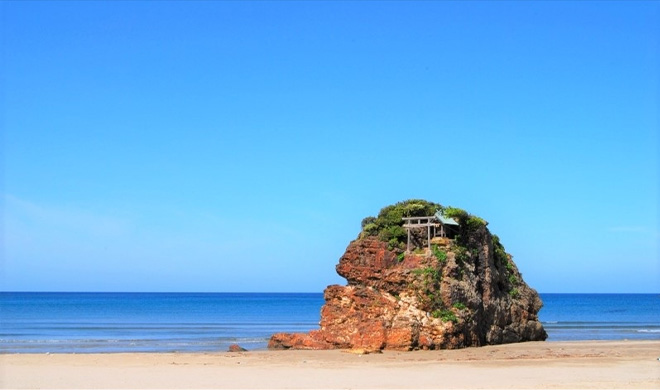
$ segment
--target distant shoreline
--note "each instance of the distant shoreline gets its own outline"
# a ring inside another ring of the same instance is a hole
[[[127,353],[73,354],[0,354],[0,365],[3,369],[2,386],[12,388],[271,388],[408,388],[412,389],[431,388],[654,388],[660,387],[660,360],[660,341],[580,341],[576,342],[532,342],[448,350],[403,352],[387,351],[381,354],[360,355],[337,350],[315,351],[259,351],[242,353]]]

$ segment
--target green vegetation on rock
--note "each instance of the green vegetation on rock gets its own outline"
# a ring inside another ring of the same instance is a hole
[[[481,227],[487,226],[487,222],[483,219],[477,216],[471,215],[466,211],[462,209],[454,207],[447,207],[443,209],[443,214],[447,217],[452,218],[458,222],[461,227],[467,227],[469,230],[474,231]]]
[[[450,321],[455,323],[459,321],[456,315],[451,310],[447,309],[436,309],[438,310],[434,310],[431,314],[433,318],[439,318],[445,322],[449,322]]]
[[[361,225],[362,229],[359,238],[374,236],[378,237],[380,241],[386,242],[391,250],[396,249],[405,249],[407,240],[407,233],[403,226],[404,222],[402,218],[407,217],[418,217],[431,216],[440,210],[447,218],[453,218],[459,225],[459,233],[455,241],[461,246],[467,246],[471,234],[488,225],[485,220],[477,216],[472,215],[462,209],[454,207],[445,207],[440,204],[420,199],[410,199],[382,208],[376,217],[370,216],[363,219]]]
[[[446,272],[448,276],[462,281],[469,268],[468,264],[473,264],[483,249],[484,240],[491,240],[494,263],[502,272],[507,291],[512,298],[517,298],[520,294],[521,279],[512,261],[512,257],[508,254],[497,235],[490,235],[487,228],[488,222],[457,207],[445,207],[437,203],[419,199],[410,199],[382,208],[376,217],[370,216],[362,220],[362,230],[358,238],[375,237],[388,244],[388,249],[395,252],[398,262],[404,261],[408,235],[404,226],[404,217],[425,217],[432,216],[439,211],[446,217],[454,219],[458,223],[453,239],[448,247],[442,247],[436,244],[431,245],[430,254],[437,260],[436,266],[429,263],[411,271],[416,277],[413,283],[421,306],[433,317],[452,322],[460,321],[455,313],[468,309],[463,302],[447,303],[443,302],[441,294],[441,285],[444,269],[449,263],[450,252],[456,265]],[[426,246],[419,247],[419,232],[417,232],[416,245],[411,248],[413,254],[417,255],[428,254]]]
[[[498,266],[505,266],[509,269],[509,257],[505,251],[504,246],[502,245],[498,236],[493,234],[492,236],[492,240],[494,251],[494,258]]]
[[[402,227],[403,223],[402,217],[420,217],[433,215],[437,211],[442,209],[442,205],[418,199],[411,199],[387,206],[381,209],[377,217],[370,216],[362,219],[362,231],[359,237],[376,236],[382,241],[387,243],[391,249],[396,248],[404,249],[406,244],[407,236],[406,230]]]
[[[441,263],[445,263],[447,260],[447,253],[444,251],[440,249],[439,249],[437,245],[432,245],[432,251],[435,256]]]
[[[518,280],[517,276],[514,274],[510,274],[508,279],[510,284],[513,285],[517,285],[519,281]]]
[[[441,276],[438,270],[432,267],[427,267],[423,268],[419,268],[411,271],[416,275],[422,275],[427,276],[429,277],[431,282],[439,282],[441,277]]]
[[[416,293],[419,300],[428,312],[438,309],[443,308],[444,306],[440,292],[441,288],[442,274],[441,270],[430,266],[425,267],[412,270],[413,275],[418,275]]]

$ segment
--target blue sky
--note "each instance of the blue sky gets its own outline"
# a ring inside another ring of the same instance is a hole
[[[0,3],[2,31],[2,237],[1,290],[33,291],[321,291],[329,284],[344,283],[333,268],[350,241],[358,235],[361,219],[396,201],[419,198],[459,207],[486,219],[492,232],[499,235],[529,284],[541,292],[660,292],[659,219],[660,2],[117,2],[4,2]]]

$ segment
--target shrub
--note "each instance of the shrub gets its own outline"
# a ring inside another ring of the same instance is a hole
[[[391,238],[388,242],[388,249],[390,250],[394,250],[395,248],[404,249],[405,247],[405,245],[397,239],[395,238]]]
[[[447,207],[443,209],[443,213],[446,217],[450,217],[457,221],[459,225],[457,234],[455,237],[455,242],[459,245],[468,248],[472,247],[474,243],[472,241],[475,232],[484,227],[488,224],[485,220],[477,216],[469,214],[469,213],[462,209],[453,207]]]
[[[439,204],[419,199],[410,199],[382,208],[376,217],[370,216],[363,219],[361,223],[362,230],[360,234],[360,238],[372,236],[376,236],[382,241],[387,242],[391,248],[399,248],[404,249],[407,241],[407,233],[403,226],[403,217],[414,217],[431,216],[440,210],[447,218],[452,218],[457,221],[459,225],[457,234],[455,241],[464,246],[469,247],[470,237],[471,234],[482,227],[487,225],[487,222],[481,218],[470,214],[466,211],[462,209],[454,207],[444,207]]]
[[[439,318],[443,320],[445,322],[450,322],[448,321],[454,322],[454,323],[458,321],[458,319],[454,313],[450,310],[446,309],[435,309],[431,314],[433,318]]]
[[[365,236],[376,235],[378,234],[378,226],[374,223],[368,223],[367,225],[363,226],[363,229],[361,234]]]
[[[363,230],[369,225],[375,225],[376,219],[375,217],[371,216],[364,218],[361,223],[361,226]]]
[[[496,235],[492,235],[492,242],[494,250],[494,258],[497,265],[503,265],[508,267],[509,261],[509,257],[500,241],[499,237]]]
[[[430,216],[434,214],[437,210],[442,209],[441,205],[423,200],[417,199],[412,199],[387,206],[381,209],[377,217],[370,216],[363,219],[361,224],[362,230],[359,237],[376,236],[382,241],[387,242],[392,247],[404,248],[407,240],[407,233],[403,226],[403,217]]]
[[[460,310],[466,309],[467,308],[465,304],[461,302],[457,302],[452,305],[452,306],[457,309]]]
[[[461,246],[458,246],[454,248],[455,257],[457,264],[461,267],[462,267],[464,263],[470,259],[470,254],[467,250],[467,249]]]
[[[440,293],[440,287],[442,276],[441,271],[433,267],[425,267],[412,270],[411,272],[415,275],[419,276],[418,281],[421,283],[415,283],[416,294],[425,311],[430,311],[443,305]]]
[[[508,279],[510,284],[515,285],[519,284],[518,283],[518,279],[516,275],[512,274],[510,274]]]
[[[439,261],[443,263],[446,262],[447,258],[447,253],[442,250],[439,249],[437,245],[432,245],[432,251],[435,256]]]
[[[423,275],[429,277],[434,281],[439,280],[440,276],[440,274],[438,270],[432,267],[426,267],[424,268],[420,268],[412,270],[412,272],[416,275]]]
[[[479,217],[470,215],[472,216],[467,217],[466,224],[467,228],[471,231],[475,231],[482,227],[485,227],[488,223],[483,219]]]
[[[513,298],[515,298],[519,297],[520,294],[518,289],[517,288],[513,288],[509,291],[509,295]]]
[[[464,223],[467,219],[469,215],[465,210],[459,208],[453,207],[447,207],[443,209],[443,213],[446,217],[455,219],[460,224]]]
[[[382,229],[378,232],[378,236],[381,241],[388,242],[391,246],[397,247],[401,243],[405,243],[407,235],[406,230],[402,227],[398,225],[391,225]]]

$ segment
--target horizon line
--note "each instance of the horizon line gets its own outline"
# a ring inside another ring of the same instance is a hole
[[[95,294],[101,294],[105,293],[112,294],[323,294],[323,291],[317,291],[313,292],[305,291],[300,291],[296,292],[290,291],[217,291],[213,292],[207,291],[94,291],[72,290],[0,290],[0,294],[9,293],[72,293]],[[569,294],[580,295],[611,295],[615,294],[622,295],[660,295],[660,292],[538,292],[538,294],[553,295]]]

